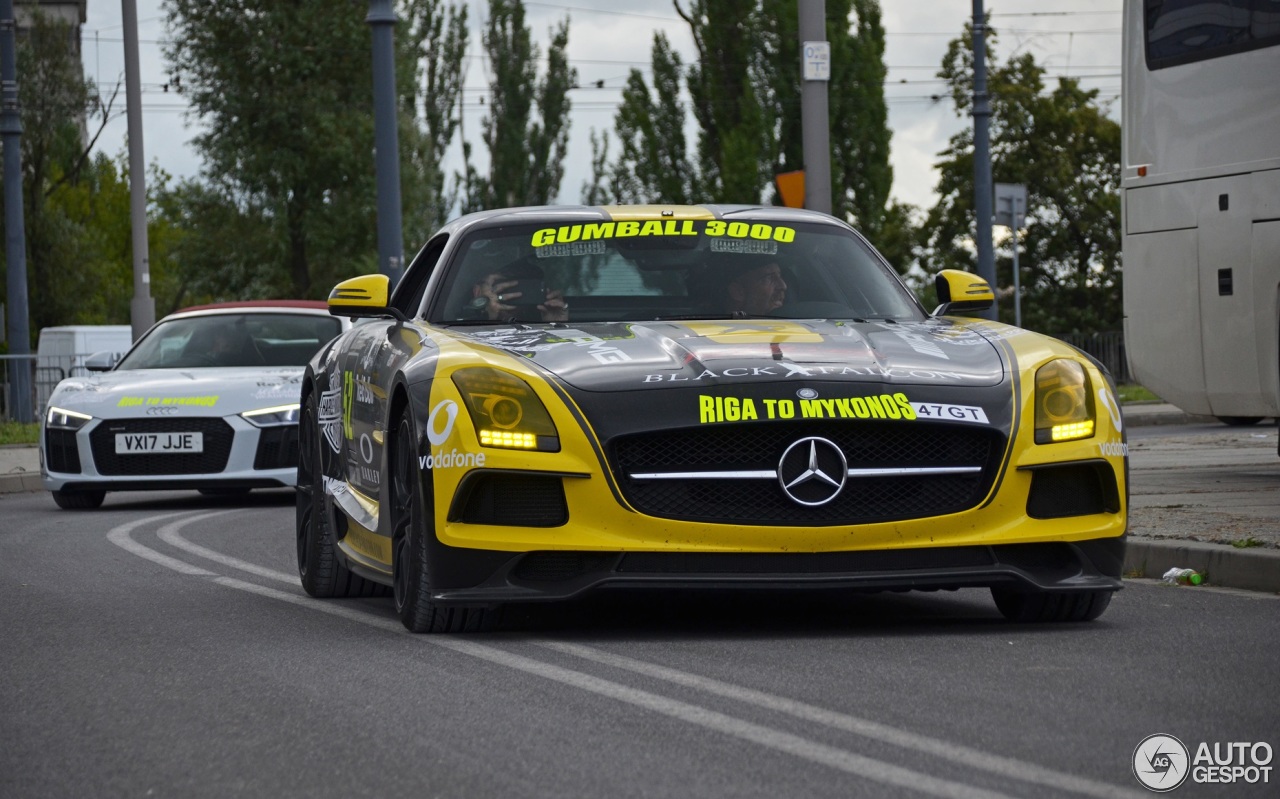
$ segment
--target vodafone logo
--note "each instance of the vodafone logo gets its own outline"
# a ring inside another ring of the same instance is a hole
[[[428,416],[426,434],[431,446],[436,447],[441,446],[451,436],[458,413],[458,407],[456,401],[445,399],[435,405]]]

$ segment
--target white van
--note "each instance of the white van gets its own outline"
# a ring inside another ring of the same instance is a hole
[[[52,391],[61,380],[70,377],[88,375],[83,363],[87,357],[99,352],[112,352],[119,356],[132,346],[132,328],[128,325],[76,325],[44,328],[40,332],[37,347],[37,359],[35,379],[37,402],[36,410],[42,412]]]

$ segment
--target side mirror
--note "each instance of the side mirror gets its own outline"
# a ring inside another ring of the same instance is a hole
[[[396,308],[389,306],[390,280],[388,276],[380,274],[356,276],[337,284],[328,297],[328,310],[333,315],[354,318],[376,318],[391,317],[404,322],[405,316]]]
[[[103,351],[92,354],[85,359],[83,366],[88,372],[103,372],[110,371],[119,361],[121,357],[119,353],[107,351]]]
[[[940,304],[933,312],[933,316],[954,315],[971,315],[987,310],[993,306],[995,298],[990,285],[983,279],[975,275],[960,270],[948,269],[940,272],[935,279],[935,287]]]

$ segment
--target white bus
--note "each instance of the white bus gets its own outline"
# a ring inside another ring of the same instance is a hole
[[[1122,190],[1125,338],[1131,370],[1137,382],[1188,412],[1217,416],[1228,423],[1245,424],[1280,414],[1280,0],[1124,0]]]

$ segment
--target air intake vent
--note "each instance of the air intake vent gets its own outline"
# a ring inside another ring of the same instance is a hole
[[[487,471],[474,471],[465,479],[459,489],[449,515],[449,520],[467,523],[521,527],[554,527],[564,525],[568,520],[568,511],[561,479],[557,476],[547,476]]]
[[[1032,484],[1027,503],[1027,514],[1033,518],[1044,519],[1069,517],[1119,511],[1119,496],[1113,470],[1105,461],[1095,461],[1037,468],[1033,473]]]

